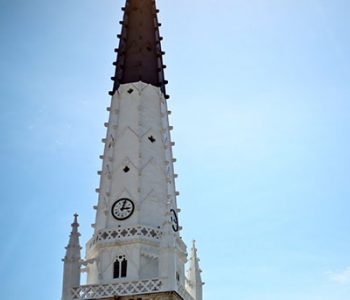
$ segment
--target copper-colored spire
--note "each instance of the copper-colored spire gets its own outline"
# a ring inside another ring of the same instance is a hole
[[[165,54],[161,50],[159,27],[157,16],[158,11],[154,0],[127,0],[124,8],[121,9],[124,11],[123,21],[121,21],[122,27],[121,33],[119,36],[119,48],[115,50],[118,53],[117,60],[114,64],[116,68],[115,76],[111,78],[114,82],[113,91],[109,94],[113,95],[118,88],[120,84],[136,82],[140,81],[151,84],[160,88],[165,96],[165,84],[167,83],[164,78],[164,74],[163,70],[165,67],[162,62],[162,55]]]

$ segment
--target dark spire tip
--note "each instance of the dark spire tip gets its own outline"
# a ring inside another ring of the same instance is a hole
[[[115,51],[117,54],[117,60],[112,64],[116,67],[115,74],[113,91],[117,90],[120,84],[142,81],[149,84],[159,87],[165,96],[165,84],[163,70],[166,66],[162,62],[162,55],[166,54],[161,49],[161,42],[163,38],[160,36],[158,27],[162,25],[157,18],[157,14],[159,11],[156,7],[156,1],[152,0],[126,0],[126,4],[122,9],[124,12],[123,20],[119,22],[122,26],[121,32],[117,36],[119,39],[119,46]]]

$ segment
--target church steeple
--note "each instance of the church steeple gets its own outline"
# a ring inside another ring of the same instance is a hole
[[[70,235],[69,242],[66,248],[66,254],[63,260],[64,264],[63,286],[62,295],[62,300],[71,300],[72,298],[71,289],[80,285],[80,277],[81,253],[81,248],[79,240],[80,234],[78,231],[79,224],[78,223],[78,216],[76,213],[74,216],[74,220],[72,224],[72,230]]]
[[[113,90],[110,93],[112,96],[121,84],[136,82],[141,81],[161,88],[161,90],[165,95],[165,86],[166,82],[164,78],[162,55],[164,54],[161,49],[161,39],[159,29],[160,23],[158,23],[156,4],[154,0],[127,0],[124,9],[124,16],[121,22],[122,26],[121,34],[119,36],[119,47],[115,50],[118,54],[115,64],[116,68],[115,76],[111,78],[114,82]]]
[[[101,181],[96,191],[98,195],[98,203],[94,208],[96,212],[93,235],[86,245],[86,258],[80,264],[85,267],[81,270],[87,273],[87,285],[79,285],[76,275],[72,283],[63,290],[71,292],[72,299],[83,300],[117,299],[124,300],[134,299],[187,300],[203,300],[190,295],[186,288],[185,264],[187,260],[187,248],[180,235],[179,210],[177,204],[178,193],[175,186],[174,159],[172,151],[173,144],[170,132],[173,128],[169,124],[167,101],[168,97],[165,92],[164,69],[157,16],[158,11],[154,0],[127,0],[125,5],[117,57],[113,89],[111,93],[111,104],[108,108],[109,118],[105,125],[107,129],[106,137],[101,140],[105,144],[102,158],[102,169],[98,172]],[[79,269],[78,264],[74,264],[74,270]]]

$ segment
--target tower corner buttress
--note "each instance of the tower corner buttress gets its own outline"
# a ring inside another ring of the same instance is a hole
[[[204,283],[201,278],[201,273],[202,271],[199,266],[199,262],[200,260],[197,255],[197,250],[195,241],[193,239],[191,251],[191,255],[189,261],[189,267],[187,273],[186,289],[193,298],[195,300],[202,300],[202,291]]]
[[[78,230],[79,225],[78,220],[78,216],[79,215],[75,214],[73,223],[71,224],[72,228],[68,244],[66,248],[66,254],[63,260],[64,264],[63,279],[62,300],[72,300],[72,292],[71,294],[72,289],[80,286],[81,261],[81,248],[79,240],[80,234]]]

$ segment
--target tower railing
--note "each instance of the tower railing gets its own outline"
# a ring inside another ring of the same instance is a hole
[[[125,282],[109,284],[91,285],[83,285],[79,287],[72,289],[72,293],[73,299],[82,300],[95,299],[106,298],[116,296],[123,296],[141,294],[148,293],[152,293],[161,291],[162,283],[161,279],[155,278],[155,279],[136,281]]]
[[[87,244],[87,248],[90,248],[97,244],[102,243],[116,241],[120,241],[127,240],[135,238],[138,238],[150,240],[154,240],[159,241],[162,235],[162,231],[154,228],[141,225],[136,226],[125,227],[110,229],[99,230]]]
[[[83,285],[79,287],[72,289],[72,299],[76,300],[80,300],[97,299],[106,298],[116,296],[124,296],[141,294],[162,292],[163,281],[159,278],[155,278],[153,279],[137,281],[123,282],[110,284],[88,285]],[[178,285],[178,289],[176,292],[180,295],[183,300],[194,300],[193,298],[182,285]]]

